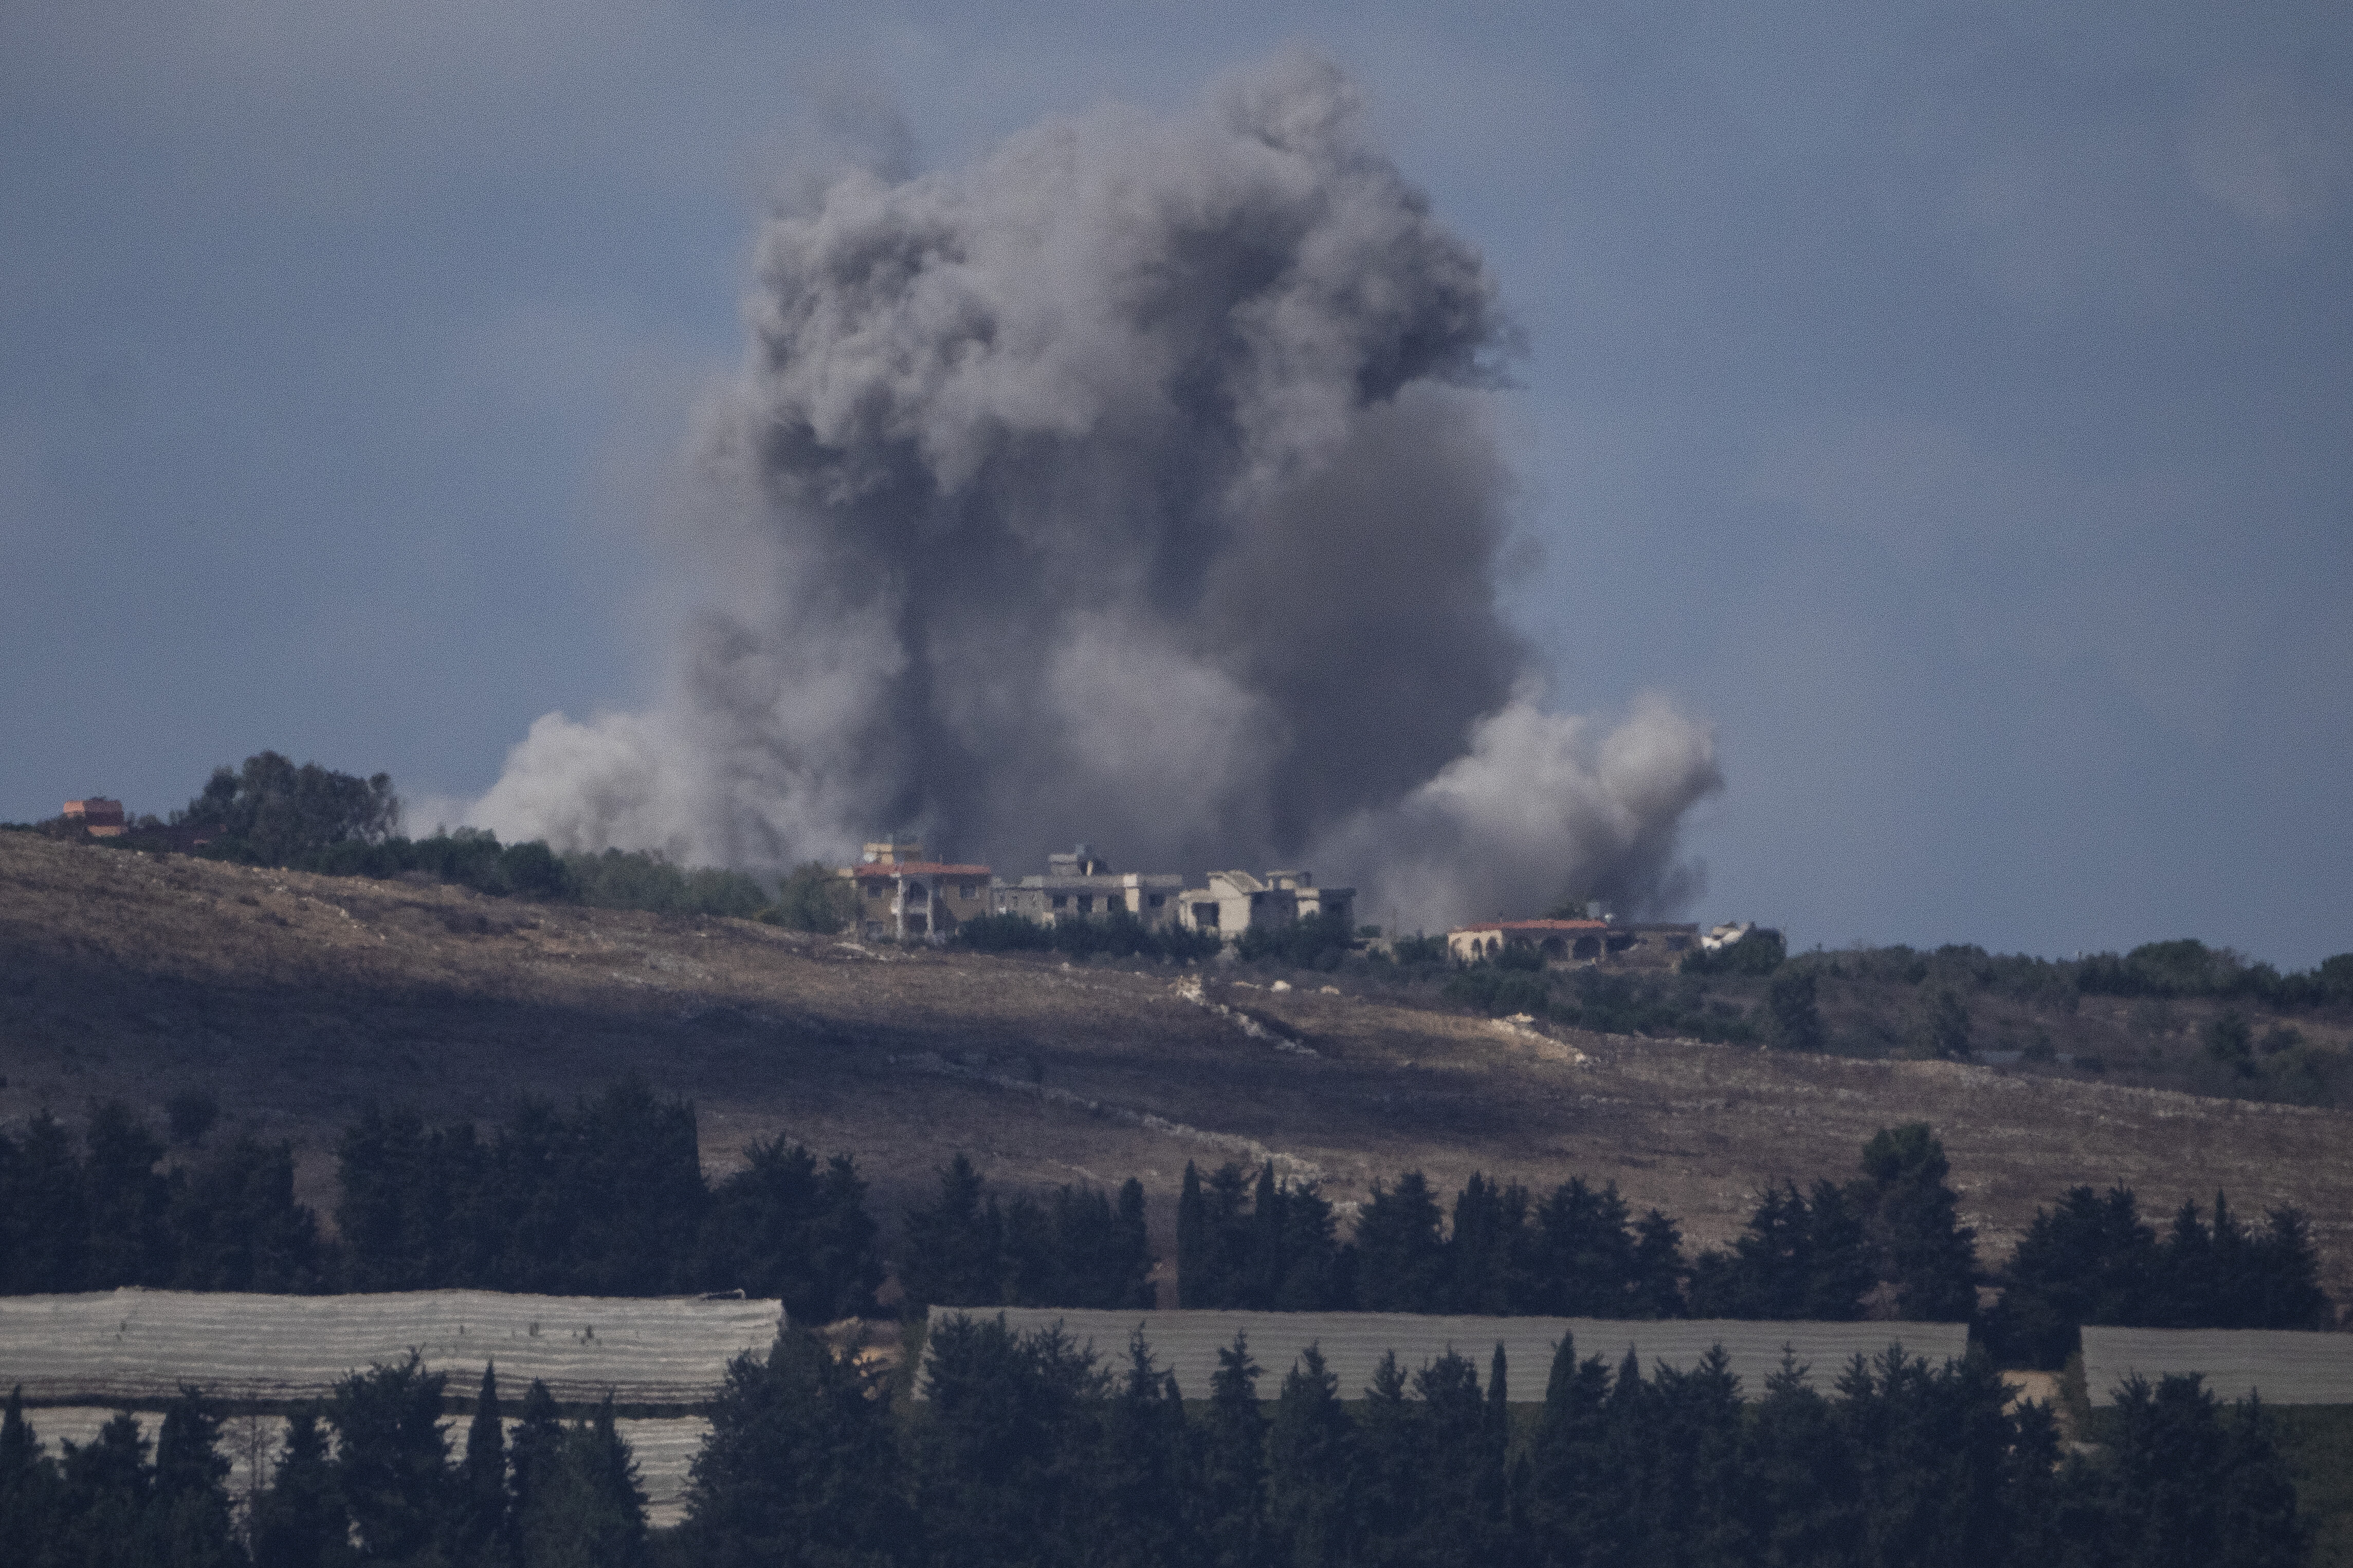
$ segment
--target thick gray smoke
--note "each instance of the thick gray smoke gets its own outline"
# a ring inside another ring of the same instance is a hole
[[[935,852],[1023,869],[1081,837],[1137,869],[1302,864],[1363,888],[1364,908],[1427,923],[1593,895],[1637,910],[1688,894],[1675,838],[1683,813],[1720,784],[1707,731],[1655,702],[1610,732],[1543,710],[1528,651],[1494,605],[1510,482],[1490,427],[1491,360],[1505,337],[1488,270],[1371,142],[1351,83],[1324,62],[1291,56],[1227,81],[1200,112],[1173,121],[1116,107],[1032,127],[973,167],[897,181],[851,173],[761,234],[746,365],[712,411],[697,550],[722,581],[685,648],[672,698],[649,713],[541,719],[473,816],[506,835],[664,849],[681,859],[770,867],[846,851],[865,837],[913,830]]]

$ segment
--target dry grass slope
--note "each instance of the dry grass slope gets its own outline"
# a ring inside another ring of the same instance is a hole
[[[14,1123],[45,1104],[67,1115],[110,1096],[155,1112],[181,1089],[209,1089],[231,1121],[297,1142],[303,1194],[323,1213],[332,1207],[333,1132],[367,1100],[411,1102],[434,1118],[494,1117],[520,1094],[567,1099],[629,1071],[700,1106],[706,1163],[726,1169],[747,1142],[776,1133],[859,1157],[886,1210],[903,1203],[955,1150],[969,1151],[991,1180],[1018,1185],[1142,1176],[1165,1226],[1185,1162],[1275,1156],[1346,1202],[1402,1168],[1419,1167],[1450,1188],[1478,1169],[1546,1185],[1577,1174],[1617,1181],[1637,1205],[1662,1206],[1704,1244],[1736,1231],[1760,1183],[1851,1173],[1859,1144],[1882,1125],[1919,1119],[1936,1126],[1988,1258],[1999,1258],[2040,1203],[2072,1183],[2132,1184],[2153,1216],[2224,1186],[2242,1214],[2292,1202],[2312,1214],[2332,1295],[2353,1293],[2353,1116],[1925,1061],[1863,1061],[1559,1031],[1559,1037],[1306,989],[1277,994],[1208,981],[1205,1006],[1184,994],[1196,972],[1065,968],[1056,962],[870,949],[754,924],[507,902],[440,887],[330,879],[75,847],[10,833],[0,839],[0,1116]]]

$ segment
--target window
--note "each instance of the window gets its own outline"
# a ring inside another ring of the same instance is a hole
[[[964,882],[959,884],[957,896],[961,899],[968,900],[975,897],[975,884],[968,882]]]
[[[1149,895],[1149,907],[1155,909],[1162,908],[1165,902],[1165,895],[1156,893]]]
[[[1059,894],[1053,894],[1050,900],[1052,908],[1059,910],[1066,908],[1068,900],[1066,895]]]
[[[866,889],[867,895],[870,899],[879,899],[884,896],[885,889],[882,884],[878,880],[870,880],[867,884]]]
[[[1192,907],[1194,922],[1198,928],[1214,930],[1219,927],[1219,906],[1214,901],[1196,902]]]
[[[1078,911],[1082,914],[1092,913],[1093,908],[1094,900],[1092,895],[1080,895],[1078,899]]]

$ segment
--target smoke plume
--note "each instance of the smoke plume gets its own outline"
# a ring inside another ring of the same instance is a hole
[[[1654,701],[1612,731],[1544,710],[1530,653],[1494,603],[1511,483],[1491,425],[1494,360],[1508,340],[1490,271],[1371,142],[1353,85],[1323,61],[1290,56],[1227,80],[1198,112],[1170,120],[1116,106],[1035,125],[970,167],[897,180],[853,171],[760,233],[745,364],[708,411],[693,549],[720,580],[683,647],[671,697],[649,712],[539,720],[473,815],[491,827],[572,847],[653,847],[681,859],[772,868],[912,830],[935,852],[1025,870],[1080,837],[1142,870],[1300,864],[1363,889],[1361,908],[1429,923],[1591,895],[1634,912],[1688,896],[1675,837],[1685,811],[1720,784],[1707,730]]]

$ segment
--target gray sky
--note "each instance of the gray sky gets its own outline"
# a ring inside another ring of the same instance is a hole
[[[1364,83],[1389,149],[1452,228],[1483,249],[1526,336],[1509,437],[1525,532],[1509,602],[1550,661],[1557,708],[1611,715],[1654,689],[1715,723],[1728,785],[1686,836],[1709,877],[1694,915],[1776,920],[1799,942],[1968,941],[2053,954],[2192,933],[2294,966],[2353,946],[2353,13],[2312,7],[1755,6],[1018,7],[592,5],[126,4],[0,11],[0,817],[28,820],[93,790],[160,813],[193,795],[210,766],[266,746],[358,772],[389,769],[411,798],[479,795],[535,717],[649,701],[698,584],[662,542],[691,404],[737,358],[747,244],[766,204],[851,153],[952,165],[1027,123],[1113,98],[1164,109],[1191,103],[1212,74],[1293,41],[1329,53]]]

